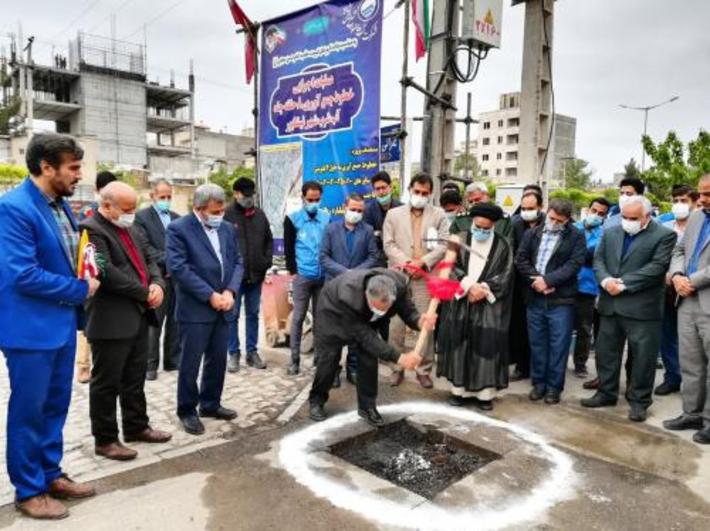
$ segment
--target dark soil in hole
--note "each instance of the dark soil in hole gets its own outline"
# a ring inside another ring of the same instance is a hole
[[[334,444],[330,449],[333,454],[378,476],[428,499],[432,499],[439,493],[454,483],[490,462],[500,458],[500,455],[464,442],[432,429],[421,431],[404,419],[386,426]]]

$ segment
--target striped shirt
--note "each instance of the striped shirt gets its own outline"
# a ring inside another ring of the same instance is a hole
[[[64,208],[64,201],[60,198],[52,198],[43,192],[43,194],[57,223],[62,239],[65,252],[71,263],[73,269],[76,271],[79,240],[79,234],[75,229]]]
[[[538,251],[536,263],[536,270],[542,275],[546,273],[546,268],[560,237],[561,232],[554,232],[546,230],[543,230],[541,241]]]

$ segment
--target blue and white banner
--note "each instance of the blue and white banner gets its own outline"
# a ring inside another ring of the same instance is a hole
[[[380,158],[380,67],[383,0],[330,0],[320,4],[262,23],[262,32],[259,107],[259,166],[264,210],[273,224],[277,239],[281,237],[281,221],[286,213],[300,205],[301,185],[307,180],[318,180],[324,187],[322,206],[335,215],[341,214],[345,198],[351,192],[369,193],[369,178],[378,171]]]

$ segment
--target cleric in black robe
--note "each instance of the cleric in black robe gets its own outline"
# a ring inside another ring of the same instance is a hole
[[[468,400],[475,401],[481,409],[492,410],[492,401],[498,390],[508,387],[509,327],[511,311],[513,280],[513,253],[510,243],[493,230],[495,223],[502,215],[502,211],[497,205],[479,204],[472,209],[472,224],[469,232],[460,234],[461,241],[465,241],[469,249],[461,248],[452,275],[460,282],[465,293],[442,306],[438,330],[437,348],[438,356],[437,375],[447,378],[451,384],[451,395],[447,401],[452,405],[461,406]]]

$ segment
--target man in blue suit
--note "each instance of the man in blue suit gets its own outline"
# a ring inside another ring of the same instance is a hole
[[[320,262],[327,282],[344,272],[354,269],[371,269],[378,266],[379,256],[379,251],[373,228],[369,225],[362,221],[365,208],[365,201],[362,195],[354,193],[347,198],[343,219],[327,226],[320,246]],[[349,344],[346,365],[346,377],[349,382],[356,385],[357,361],[357,347]],[[340,387],[340,370],[337,370],[332,387]]]
[[[193,201],[193,213],[171,223],[168,227],[166,237],[166,266],[176,285],[176,311],[180,340],[180,357],[177,396],[177,413],[186,432],[195,435],[204,434],[204,427],[198,416],[204,417],[231,420],[237,417],[236,412],[221,405],[221,396],[224,382],[230,325],[236,320],[235,301],[243,275],[243,267],[234,229],[229,223],[223,223],[225,208],[225,195],[223,189],[213,184],[204,184],[195,190]],[[204,358],[201,384],[198,389],[197,378],[203,354]]]
[[[70,403],[77,330],[84,301],[95,293],[99,286],[99,281],[78,279],[76,274],[78,234],[76,221],[64,197],[72,196],[81,177],[82,148],[69,135],[36,134],[27,146],[26,161],[31,175],[19,186],[0,198],[0,338],[0,348],[4,352],[9,374],[11,393],[8,406],[7,433],[7,466],[10,479],[16,490],[16,508],[32,518],[56,519],[68,516],[67,508],[54,498],[82,498],[94,495],[94,488],[72,482],[63,472],[60,465],[63,453],[62,433]]]

